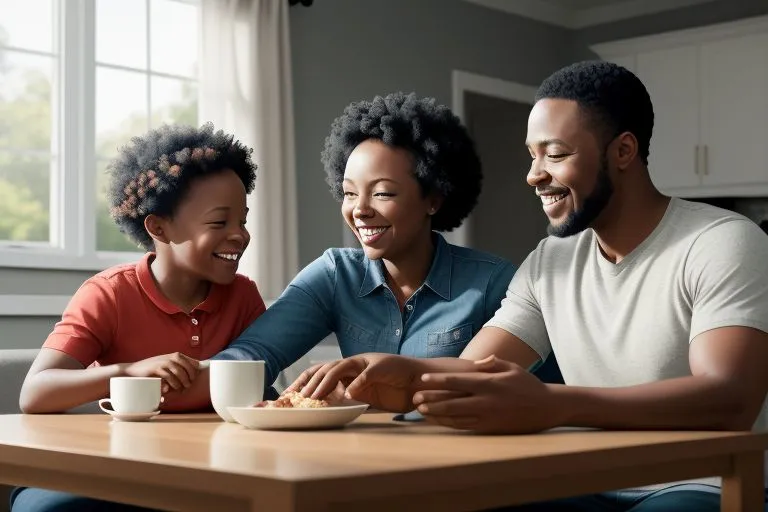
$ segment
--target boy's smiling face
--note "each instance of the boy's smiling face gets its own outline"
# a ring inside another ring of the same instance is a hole
[[[245,186],[236,173],[230,170],[223,171],[195,179],[179,203],[172,217],[160,219],[164,239],[155,241],[158,255],[168,259],[169,268],[186,273],[191,277],[219,284],[229,284],[234,280],[240,259],[250,240],[250,235],[245,226],[247,208]]]

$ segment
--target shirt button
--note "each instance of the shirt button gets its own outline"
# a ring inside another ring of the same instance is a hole
[[[401,330],[399,329],[398,328],[395,332],[396,337],[397,336],[400,336]]]
[[[406,304],[406,308],[408,311],[412,311],[413,310],[413,306],[412,304],[408,304],[407,306]]]
[[[191,341],[191,345],[193,346],[197,346],[200,344],[199,337],[200,336],[192,336]]]
[[[193,325],[198,325],[199,322],[198,321],[196,318],[192,318],[191,321]]]

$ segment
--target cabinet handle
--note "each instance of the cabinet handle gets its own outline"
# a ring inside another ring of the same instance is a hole
[[[703,146],[703,175],[707,176],[709,174],[708,171],[708,145],[706,144],[704,145]]]
[[[694,173],[699,176],[699,145],[695,145],[694,154]]]

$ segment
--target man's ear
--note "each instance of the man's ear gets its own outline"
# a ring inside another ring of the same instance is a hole
[[[153,214],[149,214],[145,219],[144,224],[145,229],[154,241],[166,244],[170,242],[166,232],[166,220]]]
[[[630,132],[623,132],[613,140],[616,167],[620,170],[625,170],[638,155],[639,145],[636,137]]]

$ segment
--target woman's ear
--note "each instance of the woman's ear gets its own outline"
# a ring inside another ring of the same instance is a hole
[[[429,198],[429,202],[428,215],[435,215],[442,205],[444,199],[441,195],[434,194]]]
[[[166,244],[170,242],[166,232],[166,220],[153,214],[149,214],[145,219],[144,224],[145,229],[154,241]]]

